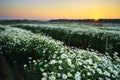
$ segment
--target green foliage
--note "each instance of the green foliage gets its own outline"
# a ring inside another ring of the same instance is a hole
[[[62,43],[54,40],[49,37],[44,36],[39,34],[34,34],[28,31],[16,28],[4,27],[5,30],[1,32],[0,33],[0,55],[4,55],[9,57],[11,61],[15,64],[20,65],[24,68],[31,78],[31,80],[67,80],[65,79],[74,80],[89,80],[87,79],[93,80],[97,80],[95,79],[102,80],[109,80],[107,79],[115,80],[119,80],[120,78],[120,60],[118,56],[117,58],[117,53],[114,54],[113,58],[111,58],[108,54],[104,55],[96,52],[92,52],[78,49],[72,49],[62,45],[64,44]]]

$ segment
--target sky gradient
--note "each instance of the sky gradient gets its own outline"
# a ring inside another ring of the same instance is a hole
[[[58,18],[63,19],[86,19],[90,18],[90,19],[107,18],[120,18],[120,0],[0,0],[0,18],[3,19],[60,19]]]

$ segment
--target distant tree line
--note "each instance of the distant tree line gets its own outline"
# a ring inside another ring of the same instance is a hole
[[[98,19],[96,22],[95,19],[76,19],[78,20],[74,19],[53,19],[55,20],[50,20],[50,22],[93,22],[106,23],[120,23],[120,19]]]
[[[45,21],[35,20],[30,20],[24,19],[26,20],[0,20],[0,24],[12,24],[25,23],[29,23],[27,24],[34,23],[45,23]]]
[[[54,23],[58,22],[62,23],[60,22],[64,23],[69,22],[70,23],[72,22],[75,23],[73,22],[77,23],[81,22],[85,23],[83,22],[87,23],[90,22],[91,23],[95,22],[102,23],[120,23],[120,19],[99,19],[96,21],[94,20],[96,19],[54,19],[46,21],[38,20],[29,20],[26,19],[22,20],[0,20],[0,24],[12,24],[25,23],[50,23],[48,22],[52,23],[53,22]]]

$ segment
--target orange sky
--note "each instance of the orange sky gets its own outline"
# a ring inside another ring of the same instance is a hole
[[[17,19],[21,18],[28,19],[54,19],[63,18],[72,19],[95,18],[93,19],[102,18],[120,18],[120,0],[1,0],[0,3],[0,18],[13,18]]]

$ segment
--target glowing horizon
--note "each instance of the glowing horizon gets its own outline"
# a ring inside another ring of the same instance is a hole
[[[29,19],[96,19],[96,20],[100,18],[105,18],[109,19],[114,18],[120,18],[120,4],[119,6],[120,0],[1,0],[0,3],[0,18],[8,18]]]

